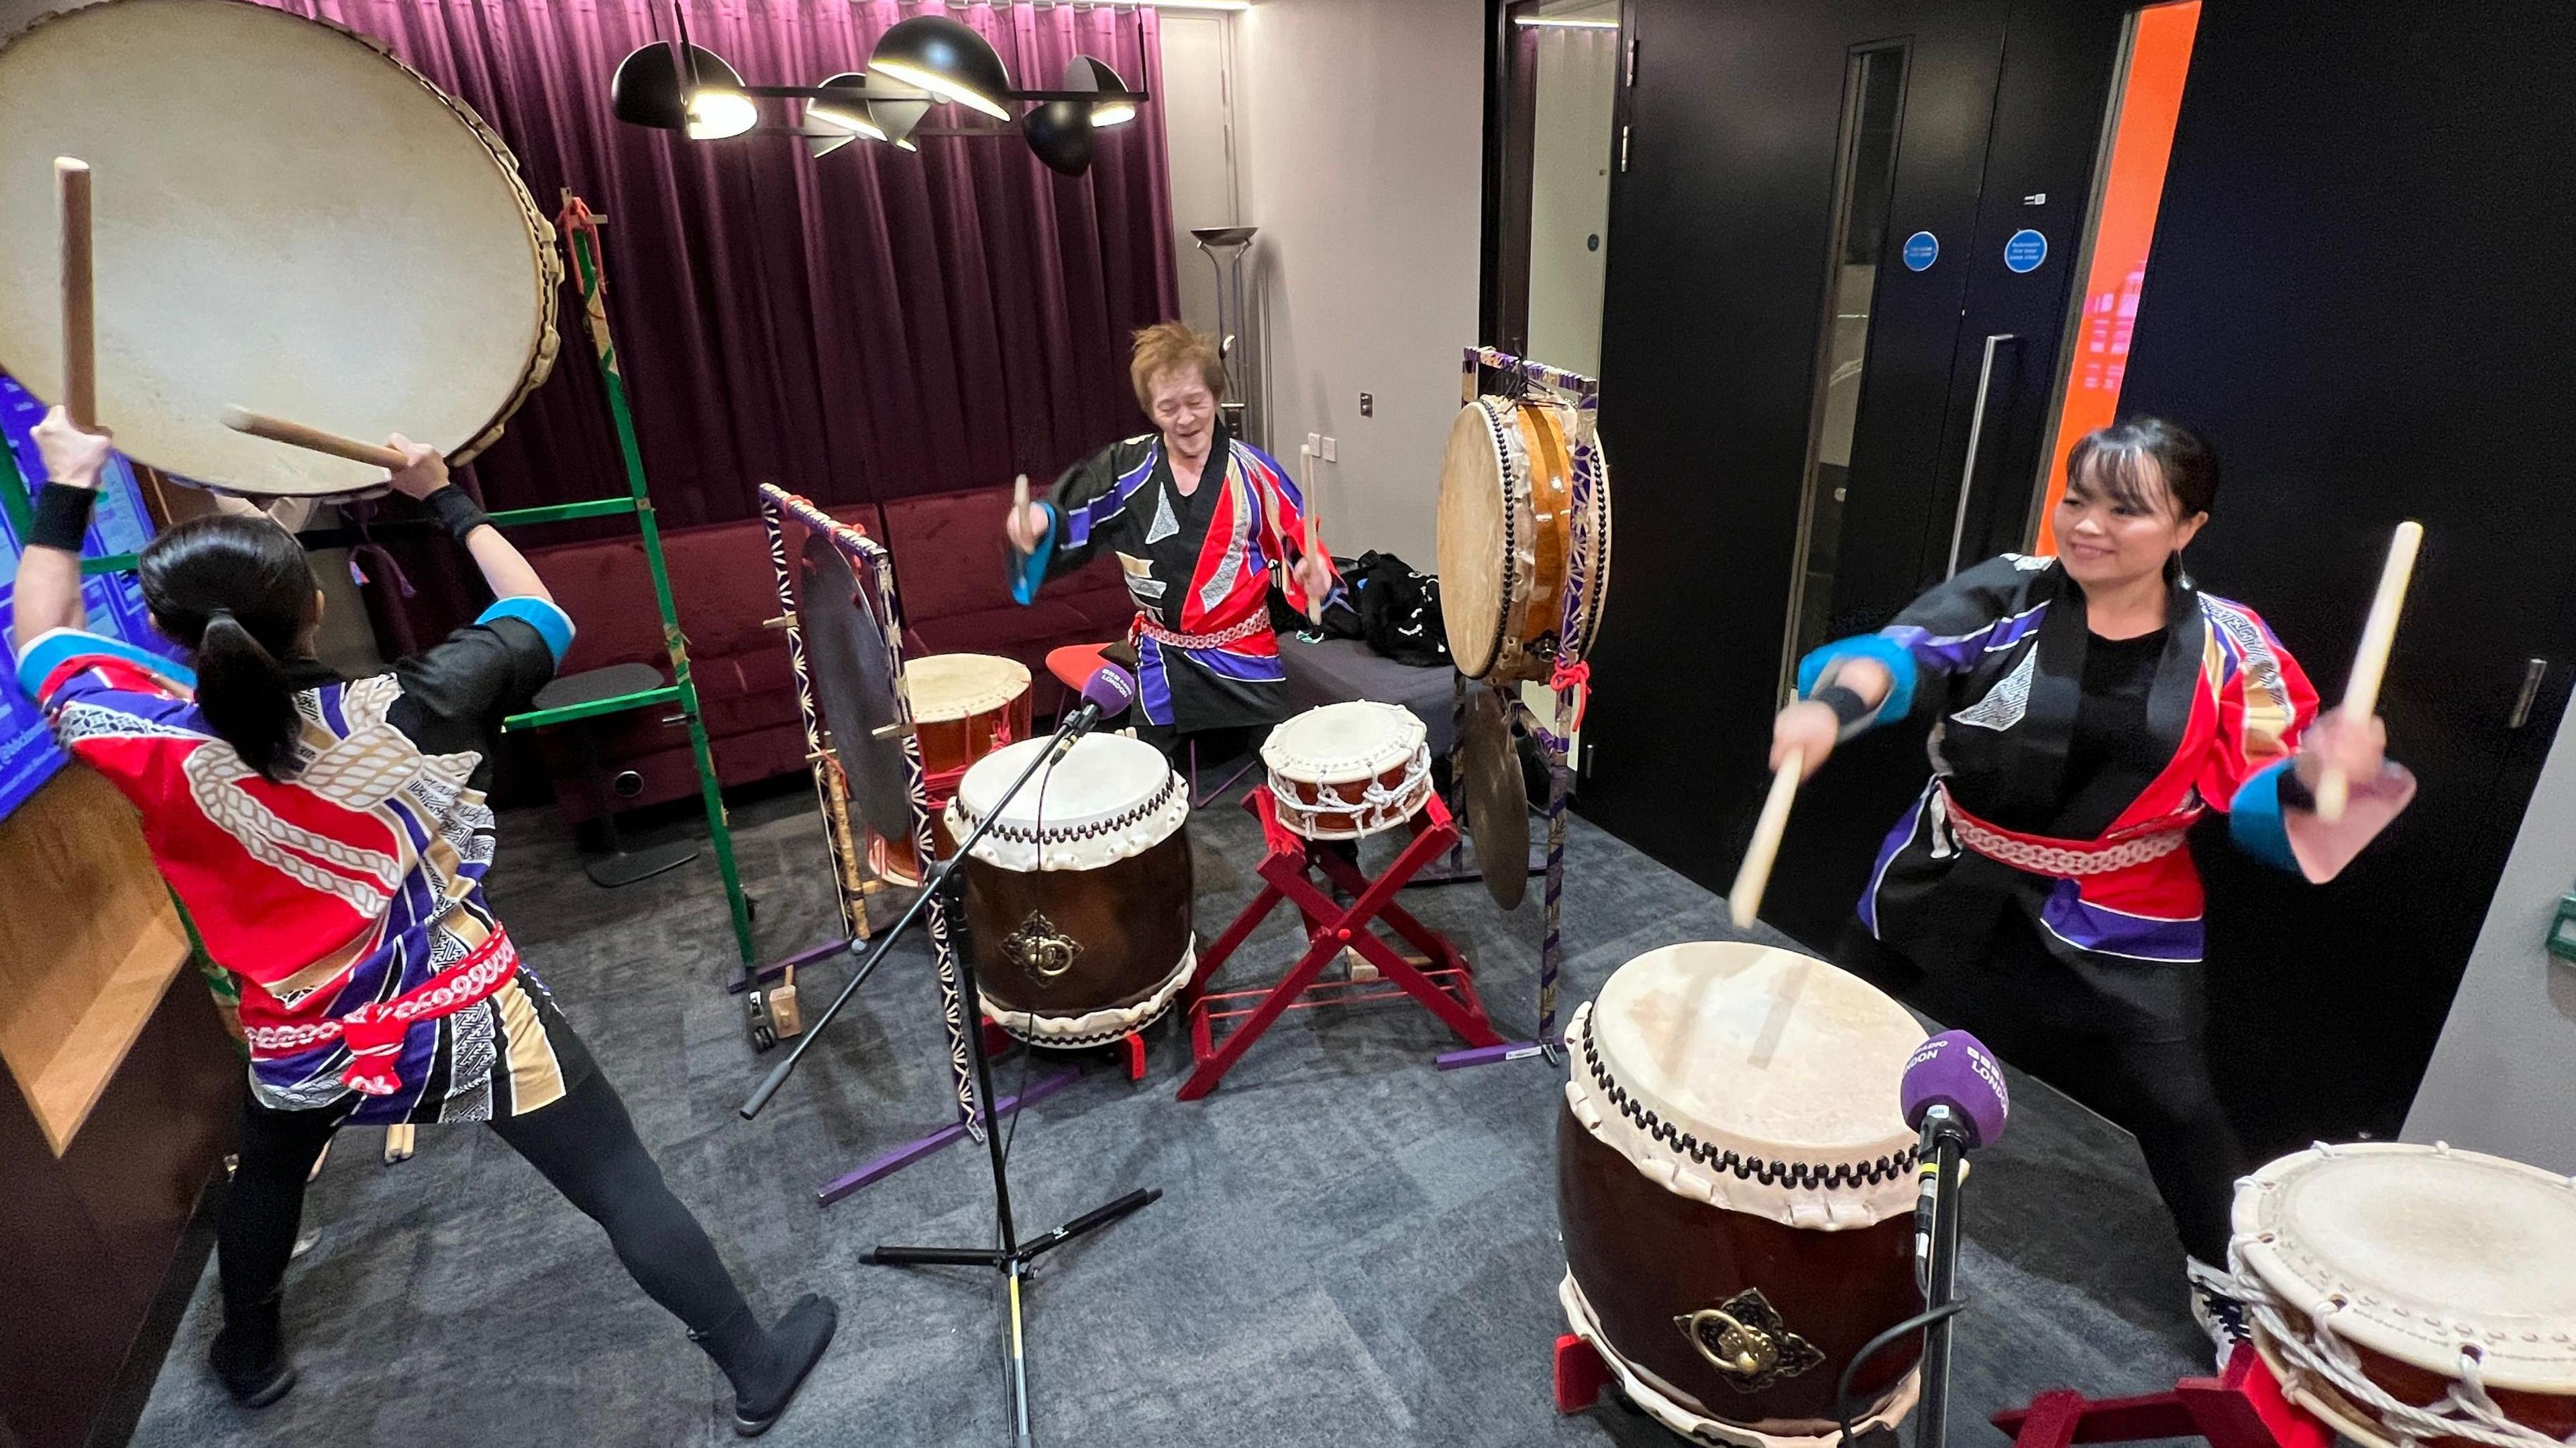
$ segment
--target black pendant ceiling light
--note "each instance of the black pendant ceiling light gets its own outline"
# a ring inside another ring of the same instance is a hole
[[[1060,90],[1015,91],[1001,57],[977,31],[945,16],[921,15],[897,23],[877,40],[866,72],[842,72],[810,87],[753,86],[719,56],[690,42],[679,0],[673,2],[677,41],[649,43],[624,57],[611,82],[612,112],[623,122],[681,133],[689,140],[716,140],[752,133],[800,135],[818,158],[860,139],[916,150],[912,136],[1003,136],[1011,134],[1015,101],[1038,103],[1017,120],[1017,129],[1044,164],[1067,176],[1083,174],[1095,158],[1097,129],[1132,120],[1149,95],[1129,87],[1110,65],[1088,55],[1069,61]],[[934,105],[957,105],[1007,124],[1000,126],[922,128]],[[802,126],[760,126],[760,99],[803,100]]]

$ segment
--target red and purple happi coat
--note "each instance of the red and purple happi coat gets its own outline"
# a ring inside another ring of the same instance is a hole
[[[2208,809],[2227,813],[2235,843],[2266,862],[2317,881],[2331,877],[2412,798],[2413,777],[2392,762],[2380,780],[2355,782],[2352,805],[2339,825],[2325,826],[2284,781],[2319,700],[2301,667],[2252,609],[2201,591],[2177,567],[2171,571],[2167,632],[2145,703],[2146,766],[2069,778],[2069,753],[2082,694],[2089,634],[2083,594],[2055,558],[2006,555],[1965,571],[1916,600],[1885,630],[1825,645],[1801,663],[1802,694],[1831,660],[1862,656],[1886,665],[1896,681],[1876,720],[1929,715],[1934,776],[1885,840],[1858,909],[1871,934],[1926,968],[1974,960],[1990,940],[1996,905],[2024,910],[2052,954],[2111,962],[2197,963],[2203,956],[2203,887],[2182,833]]]
[[[1269,608],[1274,588],[1294,612],[1307,613],[1310,601],[1288,561],[1303,550],[1303,493],[1278,462],[1253,445],[1230,437],[1220,424],[1198,486],[1187,497],[1179,493],[1159,434],[1145,434],[1113,444],[1066,471],[1049,502],[1054,524],[1027,564],[1018,594],[1024,603],[1034,599],[1036,581],[1083,565],[1105,549],[1115,556],[1138,614],[1139,705],[1147,722],[1187,732],[1241,725],[1267,725],[1285,717],[1287,691]]]
[[[282,783],[259,775],[204,720],[188,670],[114,639],[61,629],[35,639],[20,662],[20,677],[71,754],[109,779],[138,809],[151,853],[215,963],[236,977],[255,1095],[273,1109],[318,1109],[358,1096],[351,1123],[489,1119],[542,1107],[576,1085],[589,1063],[484,901],[483,880],[494,855],[493,816],[486,803],[491,735],[551,677],[573,626],[550,602],[516,597],[387,673],[349,682],[309,658],[286,663],[302,722],[295,767]]]

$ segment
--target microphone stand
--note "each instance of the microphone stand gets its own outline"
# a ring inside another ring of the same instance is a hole
[[[1915,1448],[1944,1448],[1951,1372],[1953,1313],[1940,1311],[1953,1302],[1961,1225],[1958,1172],[1967,1142],[1966,1128],[1950,1105],[1938,1104],[1927,1111],[1922,1132],[1934,1191],[1929,1253],[1920,1278],[1927,1311],[1942,1313],[1926,1326],[1921,1361],[1920,1423]]]
[[[1028,1448],[1034,1444],[1024,1344],[1023,1293],[1035,1259],[1060,1245],[1115,1222],[1161,1198],[1160,1188],[1139,1188],[1035,1237],[1019,1237],[1009,1194],[1002,1133],[990,1115],[994,1094],[990,1059],[980,1026],[966,1032],[977,1088],[994,1191],[998,1245],[989,1249],[879,1245],[861,1258],[872,1265],[969,1265],[990,1267],[1002,1275],[1006,1289],[1008,1387],[1013,1445]],[[1041,770],[1055,763],[1078,737],[1101,721],[1100,706],[1087,702],[1056,729],[1053,740],[1020,775],[953,853],[930,874],[914,902],[883,936],[828,1009],[821,1014],[739,1110],[745,1120],[757,1116],[937,891],[947,893],[963,999],[980,1001],[959,868],[998,818],[1002,808]]]

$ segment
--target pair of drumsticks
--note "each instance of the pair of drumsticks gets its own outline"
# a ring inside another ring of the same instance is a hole
[[[2423,536],[2421,523],[2403,521],[2395,532],[2348,681],[2341,712],[2346,720],[2366,720],[2373,716],[2399,616]],[[1753,925],[1804,769],[1804,751],[1793,750],[1777,771],[1729,896],[1731,920],[1740,929]],[[2319,782],[2315,800],[2317,816],[2329,824],[2340,821],[2348,804],[2350,783],[2341,769],[2329,765]]]
[[[1312,480],[1313,449],[1300,444],[1301,474],[1310,480],[1304,496],[1303,531],[1305,551],[1311,555],[1320,552],[1320,496]],[[1013,518],[1023,517],[1029,506],[1031,497],[1028,476],[1023,472],[1015,477],[1013,495]],[[254,420],[266,425],[280,425],[276,419],[260,418]],[[255,429],[231,422],[229,416],[226,423],[251,432]]]
[[[70,157],[57,157],[54,163],[60,225],[62,353],[64,376],[62,404],[73,426],[88,432],[97,427],[92,169],[86,162]],[[409,459],[391,447],[358,441],[317,428],[235,407],[227,409],[222,420],[227,427],[258,437],[393,470],[408,466]]]

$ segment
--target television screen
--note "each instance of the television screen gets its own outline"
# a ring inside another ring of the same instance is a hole
[[[16,680],[16,657],[8,641],[13,636],[14,584],[21,541],[4,513],[0,513],[0,657],[9,672],[0,689],[0,818],[12,812],[68,762]],[[137,552],[149,538],[153,529],[134,470],[120,455],[111,463],[86,541],[85,556],[96,557]],[[84,583],[89,629],[174,657],[179,651],[151,628],[135,575],[122,572],[90,576]],[[46,407],[5,374],[0,374],[0,430],[25,486],[39,484],[45,474],[31,433]],[[0,476],[0,488],[13,485]]]

